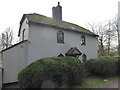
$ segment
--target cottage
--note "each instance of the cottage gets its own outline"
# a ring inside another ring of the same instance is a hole
[[[41,58],[59,56],[63,56],[67,55],[76,56],[82,61],[86,61],[88,59],[93,58],[97,58],[97,37],[99,36],[86,29],[82,27],[72,23],[66,22],[62,20],[62,8],[60,5],[60,3],[59,2],[57,6],[52,8],[53,17],[52,18],[48,17],[38,14],[35,13],[31,14],[24,14],[20,22],[20,26],[19,30],[18,35],[20,38],[19,43],[12,46],[2,51],[3,63],[3,84],[15,82],[17,81],[17,76],[20,70],[22,70],[24,67]]]

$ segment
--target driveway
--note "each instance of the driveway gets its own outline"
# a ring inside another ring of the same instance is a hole
[[[110,83],[109,83],[103,86],[98,87],[100,88],[118,88],[118,86],[120,90],[120,81],[115,81]]]

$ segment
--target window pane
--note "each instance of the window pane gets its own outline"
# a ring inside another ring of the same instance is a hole
[[[86,43],[85,36],[82,35],[81,38],[81,45],[85,45]]]
[[[60,30],[57,34],[57,42],[60,43],[64,43],[64,33],[61,31]]]

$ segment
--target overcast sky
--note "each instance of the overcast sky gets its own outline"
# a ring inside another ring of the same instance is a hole
[[[63,20],[66,21],[77,24],[81,26],[85,27],[85,24],[90,23],[97,22],[95,23],[103,22],[112,18],[116,15],[117,15],[118,7],[118,1],[120,0],[1,0],[0,5],[0,32],[4,31],[7,27],[11,27],[14,31],[14,34],[16,37],[19,29],[19,23],[21,19],[23,14],[30,13],[37,13],[50,17],[52,17],[52,8],[53,6],[57,6],[57,2],[59,1],[61,6],[62,6],[63,16]]]

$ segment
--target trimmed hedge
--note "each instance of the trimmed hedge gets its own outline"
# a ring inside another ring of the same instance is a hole
[[[120,75],[120,57],[117,57],[118,61],[118,66],[117,64],[118,68],[118,75]]]
[[[63,86],[63,85],[67,85],[67,87],[75,87],[73,86],[81,84],[83,75],[83,65],[79,59],[72,57],[53,57],[51,58],[46,58],[38,60],[29,65],[19,73],[18,77],[18,81],[21,88],[41,88],[44,81],[49,80],[53,82],[57,88]]]
[[[96,59],[91,59],[85,62],[85,67],[86,71],[90,72],[91,74],[103,77],[106,77],[118,75],[118,69],[119,71],[118,66],[119,66],[118,63],[118,58],[108,57],[104,57]]]

